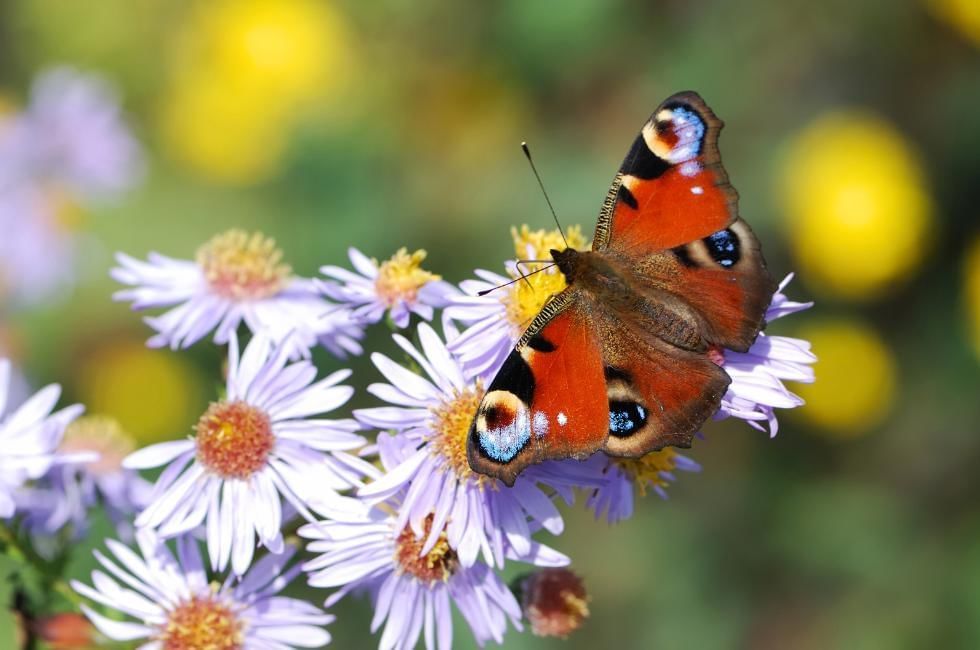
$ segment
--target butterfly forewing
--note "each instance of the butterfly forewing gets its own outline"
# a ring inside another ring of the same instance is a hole
[[[511,486],[518,473],[528,465],[552,458],[584,457],[598,450],[605,441],[609,423],[608,408],[599,344],[588,315],[582,312],[582,302],[575,289],[567,289],[549,303],[531,325],[489,386],[471,427],[468,443],[469,465],[476,471],[499,478]]]
[[[670,97],[655,110],[634,141],[615,178],[597,224],[592,250],[614,249],[637,255],[668,249],[705,237],[725,228],[733,222],[737,213],[737,197],[721,164],[717,146],[718,135],[723,124],[696,93],[686,92]]]

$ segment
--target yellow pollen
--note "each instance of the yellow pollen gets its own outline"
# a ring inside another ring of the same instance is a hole
[[[266,413],[242,401],[228,402],[211,403],[196,425],[196,444],[197,458],[208,470],[225,479],[246,479],[266,466],[269,455],[275,445],[275,437],[271,429],[271,421]]]
[[[661,476],[660,472],[672,472],[676,467],[676,452],[670,447],[649,453],[639,458],[614,458],[613,462],[621,468],[629,478],[635,482],[641,496],[645,496],[649,487],[666,487],[670,482]]]
[[[275,241],[257,232],[250,234],[237,228],[215,236],[198,250],[196,259],[213,291],[222,296],[234,299],[262,299],[276,294],[284,287],[290,276],[291,270],[288,265],[281,263],[282,253],[276,246]]]
[[[416,537],[410,526],[406,526],[398,535],[395,545],[395,561],[400,570],[410,574],[428,586],[432,586],[438,582],[447,582],[459,567],[458,555],[450,547],[445,529],[440,534],[438,539],[432,549],[423,556],[420,552],[431,530],[434,515],[429,514],[424,523],[424,529],[421,537]]]
[[[527,281],[522,280],[515,283],[500,293],[500,299],[505,304],[507,319],[513,327],[515,338],[519,336],[539,312],[551,296],[560,292],[567,286],[564,277],[558,269],[554,268],[527,276]],[[511,233],[515,252],[519,260],[550,260],[550,249],[562,250],[566,248],[560,232],[556,229],[550,230],[530,230],[527,225],[522,225],[520,229],[512,228]],[[568,227],[566,235],[569,247],[580,250],[586,247],[587,241],[578,226]],[[527,274],[542,268],[547,264],[538,263],[534,264],[521,265],[521,270]]]
[[[460,480],[474,479],[482,486],[493,479],[472,471],[467,460],[467,439],[470,428],[484,393],[483,383],[478,380],[475,386],[470,386],[460,391],[455,391],[451,397],[438,406],[432,408],[432,426],[433,436],[429,442],[434,454],[444,458]]]
[[[531,231],[525,223],[519,230],[515,227],[511,227],[511,235],[513,240],[515,253],[518,260],[531,259],[550,259],[550,250],[564,250],[566,246],[561,234],[557,229],[548,230],[544,229]],[[583,234],[580,226],[569,226],[565,235],[569,248],[581,250],[586,248],[587,241]]]
[[[427,252],[420,249],[409,255],[406,248],[402,247],[389,259],[380,264],[378,273],[375,283],[377,294],[388,307],[400,300],[411,302],[415,301],[419,289],[431,281],[438,281],[440,277],[421,268],[421,264],[426,257]]]
[[[77,419],[68,426],[58,450],[63,453],[73,453],[86,451],[99,453],[99,459],[87,464],[87,469],[96,475],[108,475],[122,470],[122,461],[135,447],[135,442],[123,429],[116,419],[99,415],[87,415]]]
[[[244,646],[244,626],[227,605],[220,602],[213,596],[195,596],[178,605],[170,614],[167,622],[161,631],[160,638],[163,650],[241,650]]]

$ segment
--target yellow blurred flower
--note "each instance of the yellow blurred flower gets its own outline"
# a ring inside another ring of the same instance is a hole
[[[933,205],[918,158],[900,133],[886,122],[874,116],[855,112],[834,112],[817,119],[792,141],[781,171],[781,197],[788,224],[790,241],[804,279],[823,292],[843,298],[858,300],[872,298],[887,291],[919,266],[930,242],[933,223]]]
[[[927,5],[935,15],[957,29],[968,38],[973,41],[974,45],[980,46],[980,0],[926,0]]]
[[[980,358],[980,236],[973,241],[968,251],[965,262],[965,278],[964,297],[966,306],[970,339],[974,347],[976,353]]]
[[[818,358],[815,369],[818,381],[812,384],[801,384],[795,389],[807,403],[798,412],[834,437],[849,438],[863,434],[885,418],[893,405],[896,389],[897,367],[891,352],[875,330],[857,321],[842,318],[810,324],[797,335],[810,341]]]
[[[204,391],[203,383],[194,368],[179,356],[168,350],[151,350],[137,342],[127,341],[118,344],[96,348],[76,366],[76,381],[82,402],[86,404],[89,411],[104,414],[117,420],[121,427],[142,443],[186,437],[207,400],[200,397]]]
[[[172,156],[214,181],[237,184],[250,184],[272,176],[278,169],[288,139],[304,110],[316,100],[334,93],[351,72],[351,42],[344,19],[330,4],[308,0],[223,0],[200,4],[176,40],[173,79],[161,106],[161,131]]]

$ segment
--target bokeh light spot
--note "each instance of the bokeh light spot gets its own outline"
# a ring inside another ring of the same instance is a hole
[[[112,417],[140,443],[183,437],[191,432],[191,426],[205,406],[200,396],[207,392],[194,367],[183,357],[168,350],[152,350],[135,341],[125,341],[115,344],[98,347],[80,361],[75,370],[75,382],[80,401],[86,405],[88,411]]]
[[[916,154],[895,128],[878,117],[855,112],[834,112],[821,117],[804,129],[791,143],[781,168],[780,191],[791,247],[801,268],[800,277],[825,294],[852,300],[870,299],[888,291],[919,267],[929,246],[933,224],[933,202]]]
[[[811,342],[818,359],[815,368],[817,380],[814,384],[800,384],[794,389],[807,403],[798,413],[808,419],[829,435],[841,438],[857,437],[870,430],[887,416],[895,400],[897,369],[892,353],[875,330],[860,322],[843,318],[812,323],[797,334]]]

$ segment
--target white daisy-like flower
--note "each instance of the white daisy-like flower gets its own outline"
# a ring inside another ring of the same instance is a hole
[[[57,451],[66,427],[84,410],[80,405],[72,405],[54,413],[52,411],[60,396],[60,386],[53,384],[40,390],[11,413],[0,419],[0,520],[12,517],[17,509],[15,493],[26,481],[40,478],[54,466],[68,462],[82,462],[93,459],[90,454],[59,455]],[[11,363],[5,359],[0,359],[0,417],[6,410],[11,374]]]
[[[766,431],[763,421],[767,424],[770,435],[775,436],[778,430],[778,422],[775,412],[776,408],[793,408],[803,405],[803,400],[785,387],[784,381],[811,383],[815,380],[812,365],[816,360],[809,342],[801,339],[761,334],[745,354],[724,349],[715,357],[732,379],[715,419],[738,417],[761,431]],[[810,308],[814,303],[800,303],[789,300],[783,291],[794,276],[790,273],[779,285],[766,314],[767,322]]]
[[[394,431],[401,454],[385,453],[386,437],[379,436],[379,448],[387,473],[358,491],[362,498],[374,502],[387,500],[407,489],[397,516],[399,526],[408,525],[416,536],[423,536],[427,517],[434,515],[433,532],[424,541],[423,552],[431,550],[444,526],[448,542],[464,566],[473,566],[480,554],[492,565],[502,566],[509,552],[525,561],[542,565],[566,564],[568,558],[531,540],[532,533],[541,527],[556,535],[563,531],[563,519],[549,494],[556,491],[568,496],[573,486],[596,485],[599,478],[583,463],[547,464],[530,468],[520,475],[512,488],[470,469],[466,449],[467,435],[484,391],[480,380],[468,380],[435,331],[424,322],[418,329],[421,351],[397,333],[393,338],[427,376],[420,376],[379,353],[372,354],[372,360],[390,384],[370,384],[368,391],[392,405],[358,410],[353,414],[363,424],[384,431]]]
[[[155,529],[164,539],[183,534],[206,522],[208,548],[213,569],[222,570],[230,563],[235,573],[243,574],[252,560],[256,541],[276,553],[282,549],[282,497],[304,517],[311,518],[307,507],[313,505],[326,513],[345,506],[337,491],[360,485],[361,478],[378,474],[369,463],[342,452],[363,446],[364,439],[354,433],[359,427],[353,419],[306,419],[341,407],[353,395],[353,389],[339,384],[351,374],[344,369],[314,383],[317,368],[305,360],[287,365],[289,345],[275,346],[264,335],[253,338],[239,360],[238,342],[233,331],[230,336],[227,386],[224,400],[212,403],[197,423],[195,437],[153,445],[129,455],[123,463],[126,468],[142,469],[165,466],[154,487],[150,503],[135,521],[138,527]]]
[[[92,572],[92,587],[78,581],[70,583],[75,592],[107,609],[125,615],[125,620],[107,617],[84,603],[82,611],[102,634],[116,642],[141,642],[140,650],[289,650],[295,648],[319,648],[330,642],[330,634],[323,628],[335,618],[306,601],[278,595],[300,572],[299,564],[289,565],[294,551],[288,547],[279,555],[269,554],[260,560],[243,576],[229,576],[221,582],[211,582],[194,537],[186,536],[178,540],[176,557],[165,545],[140,535],[140,553],[114,540],[106,541],[113,558],[96,550],[96,558],[103,568]]]
[[[225,344],[243,321],[253,334],[266,336],[277,343],[288,342],[290,358],[308,357],[324,329],[323,319],[331,307],[323,298],[314,280],[292,276],[290,267],[282,262],[282,254],[273,241],[258,233],[249,234],[240,230],[232,230],[216,236],[199,249],[195,261],[175,259],[151,252],[146,263],[121,253],[117,254],[119,265],[110,272],[115,280],[131,287],[117,292],[113,299],[132,302],[133,310],[153,308],[172,308],[163,315],[145,318],[145,322],[158,333],[147,341],[151,347],[169,346],[174,349],[188,347],[213,331],[215,343]]]
[[[356,273],[340,267],[331,265],[321,267],[321,273],[331,279],[320,282],[323,293],[334,302],[351,307],[354,320],[363,324],[371,324],[381,321],[387,311],[396,327],[403,328],[407,326],[413,313],[427,321],[432,319],[435,308],[444,306],[449,296],[455,293],[455,289],[436,275],[422,269],[421,264],[427,255],[424,250],[418,250],[410,255],[405,248],[399,249],[392,258],[381,263],[367,257],[355,248],[349,248],[349,259]]]
[[[371,624],[372,633],[384,626],[379,645],[382,650],[409,650],[417,645],[421,636],[427,649],[447,650],[452,647],[453,630],[451,604],[455,604],[480,646],[491,640],[501,644],[509,623],[521,631],[521,609],[515,597],[497,574],[482,562],[466,566],[448,541],[447,531],[436,523],[431,512],[423,521],[423,535],[420,539],[414,531],[398,522],[387,507],[370,507],[362,502],[363,511],[349,516],[306,525],[298,533],[311,540],[306,548],[317,556],[303,566],[313,587],[340,588],[325,601],[328,607],[352,591],[367,590],[376,608]],[[431,546],[422,542],[432,537],[437,539]],[[397,508],[397,498],[390,507]]]

